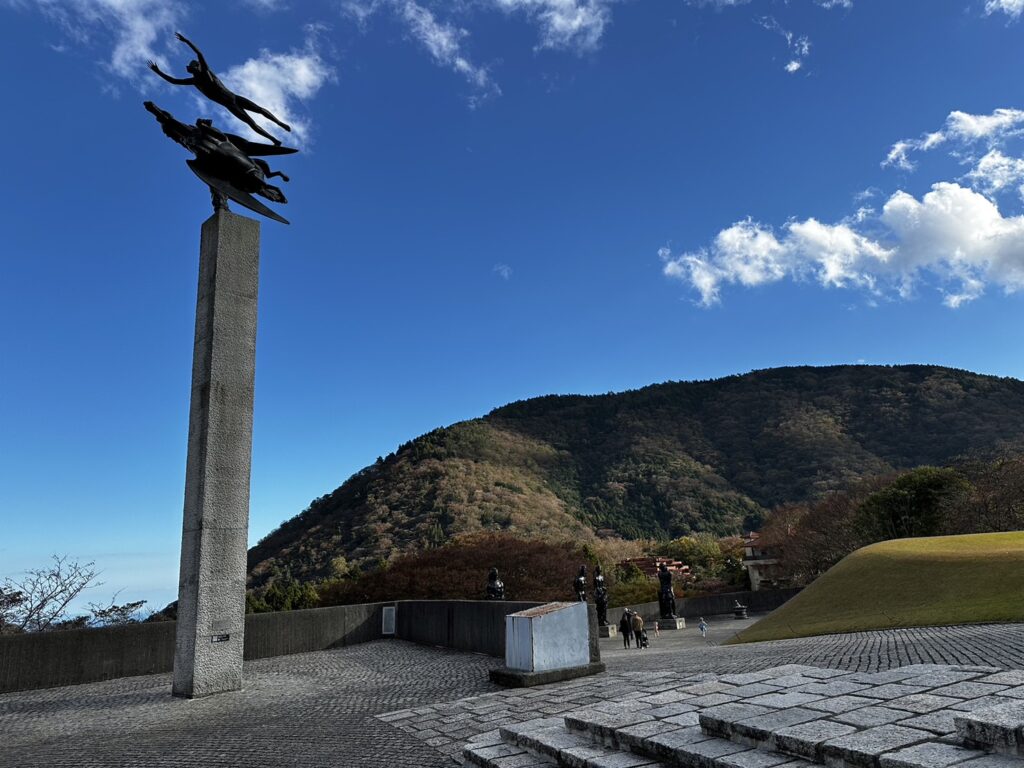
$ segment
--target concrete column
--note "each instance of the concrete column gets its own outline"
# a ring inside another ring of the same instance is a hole
[[[244,609],[253,410],[260,223],[219,209],[202,226],[192,381],[173,685],[173,694],[192,698],[242,688]]]

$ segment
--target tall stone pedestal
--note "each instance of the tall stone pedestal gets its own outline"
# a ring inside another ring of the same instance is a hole
[[[202,226],[189,430],[173,685],[173,694],[192,698],[242,688],[245,586],[254,385],[260,226],[256,221],[219,209]]]

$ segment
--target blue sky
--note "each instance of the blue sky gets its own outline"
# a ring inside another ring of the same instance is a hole
[[[147,599],[157,608],[176,596],[199,225],[209,214],[208,196],[140,103],[148,97],[186,122],[207,114],[236,131],[235,123],[145,69],[149,58],[180,77],[190,56],[172,33],[189,34],[230,84],[291,121],[301,154],[275,162],[292,177],[284,213],[293,224],[263,224],[250,540],[254,541],[375,458],[431,428],[476,416],[511,400],[551,393],[602,393],[673,379],[707,378],[776,365],[922,362],[1020,378],[1024,287],[1023,0],[632,0],[393,0],[189,3],[177,0],[1,0],[5,166],[0,293],[0,578],[44,563],[52,552],[96,561],[106,583],[90,599]]]

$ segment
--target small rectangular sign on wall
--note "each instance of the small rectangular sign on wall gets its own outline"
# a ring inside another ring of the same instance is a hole
[[[226,642],[230,640],[230,634],[219,634],[211,636],[211,643],[219,643]]]

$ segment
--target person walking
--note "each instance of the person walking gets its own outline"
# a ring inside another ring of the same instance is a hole
[[[632,626],[629,609],[625,609],[619,623],[619,630],[622,635],[624,648],[627,649],[630,647],[630,642],[632,635]]]
[[[635,647],[638,649],[642,648],[641,639],[642,633],[644,630],[644,622],[642,617],[638,612],[634,612],[632,616],[631,625],[632,631],[635,638]]]
[[[704,617],[700,617],[698,628],[702,636],[705,640],[707,637],[708,625]]]

